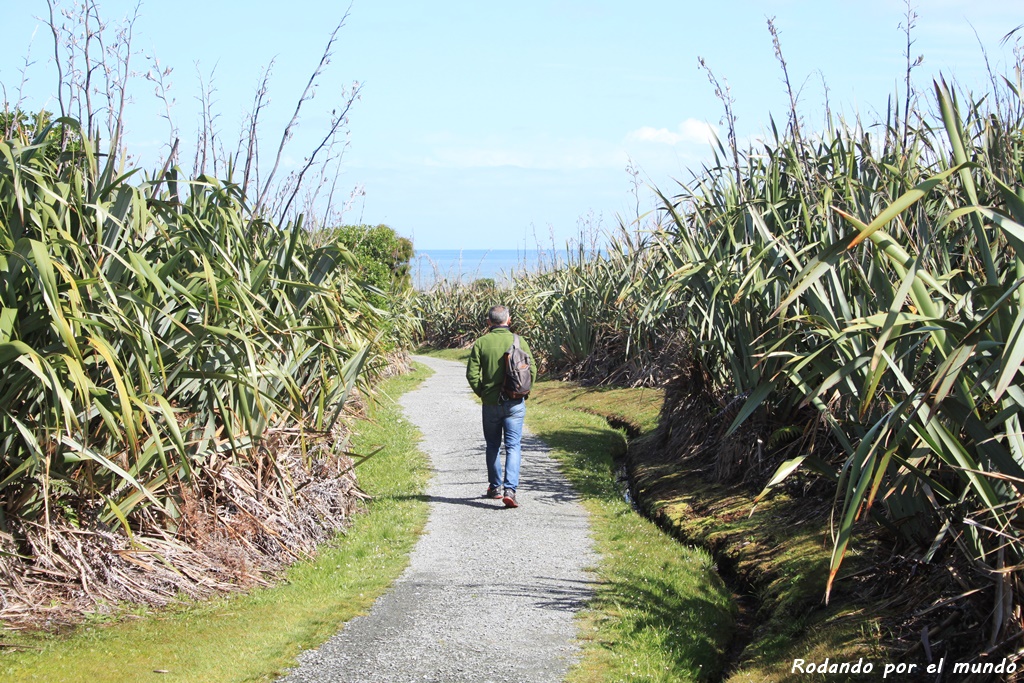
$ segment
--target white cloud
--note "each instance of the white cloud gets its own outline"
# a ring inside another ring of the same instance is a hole
[[[630,132],[627,136],[627,140],[637,142],[647,142],[660,144],[675,145],[682,143],[701,144],[707,144],[713,141],[717,134],[717,128],[709,123],[691,118],[679,123],[677,131],[671,131],[666,128],[657,128],[646,126]]]

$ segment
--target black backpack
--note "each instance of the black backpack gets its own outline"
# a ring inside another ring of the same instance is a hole
[[[519,343],[520,339],[518,335],[514,335],[512,345],[503,357],[503,363],[505,370],[505,377],[502,389],[502,395],[508,399],[526,398],[530,393],[532,382],[529,356],[523,351]]]

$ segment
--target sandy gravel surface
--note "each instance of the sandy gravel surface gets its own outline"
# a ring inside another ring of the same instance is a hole
[[[407,417],[424,434],[420,448],[430,456],[435,473],[427,489],[431,513],[424,534],[413,551],[410,566],[366,616],[356,618],[320,648],[301,654],[298,667],[282,680],[290,683],[309,682],[548,682],[561,681],[576,655],[574,615],[591,595],[591,575],[585,570],[595,563],[586,513],[538,439],[525,433],[518,509],[506,509],[499,501],[485,500],[486,478],[480,410],[466,384],[463,364],[418,356],[437,373],[400,400]]]

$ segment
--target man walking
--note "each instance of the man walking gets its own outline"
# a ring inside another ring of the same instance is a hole
[[[513,345],[513,333],[508,329],[511,322],[508,310],[503,306],[493,306],[487,316],[488,331],[475,342],[470,353],[466,375],[469,385],[482,402],[482,419],[486,450],[486,462],[489,485],[485,496],[494,499],[501,498],[506,507],[519,507],[516,498],[521,458],[521,439],[525,414],[525,398],[509,398],[502,393],[505,376],[503,357]],[[519,345],[530,358],[531,383],[536,379],[536,367],[527,344],[520,338]],[[503,441],[505,448],[504,477],[499,462],[499,451]]]

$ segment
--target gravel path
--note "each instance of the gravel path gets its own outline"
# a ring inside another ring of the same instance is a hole
[[[319,649],[305,652],[299,658],[300,666],[282,680],[287,683],[341,681],[347,682],[552,682],[562,680],[577,652],[574,617],[592,593],[592,576],[585,570],[596,561],[588,531],[588,519],[577,498],[549,456],[545,445],[527,432],[524,436],[519,508],[511,510],[481,496],[487,486],[480,409],[467,386],[463,364],[424,357],[416,358],[436,371],[418,389],[403,396],[400,402],[408,419],[423,432],[420,448],[430,457],[435,473],[427,489],[431,513],[424,534],[411,554],[411,564],[387,594],[378,599],[368,615],[354,619]]]

